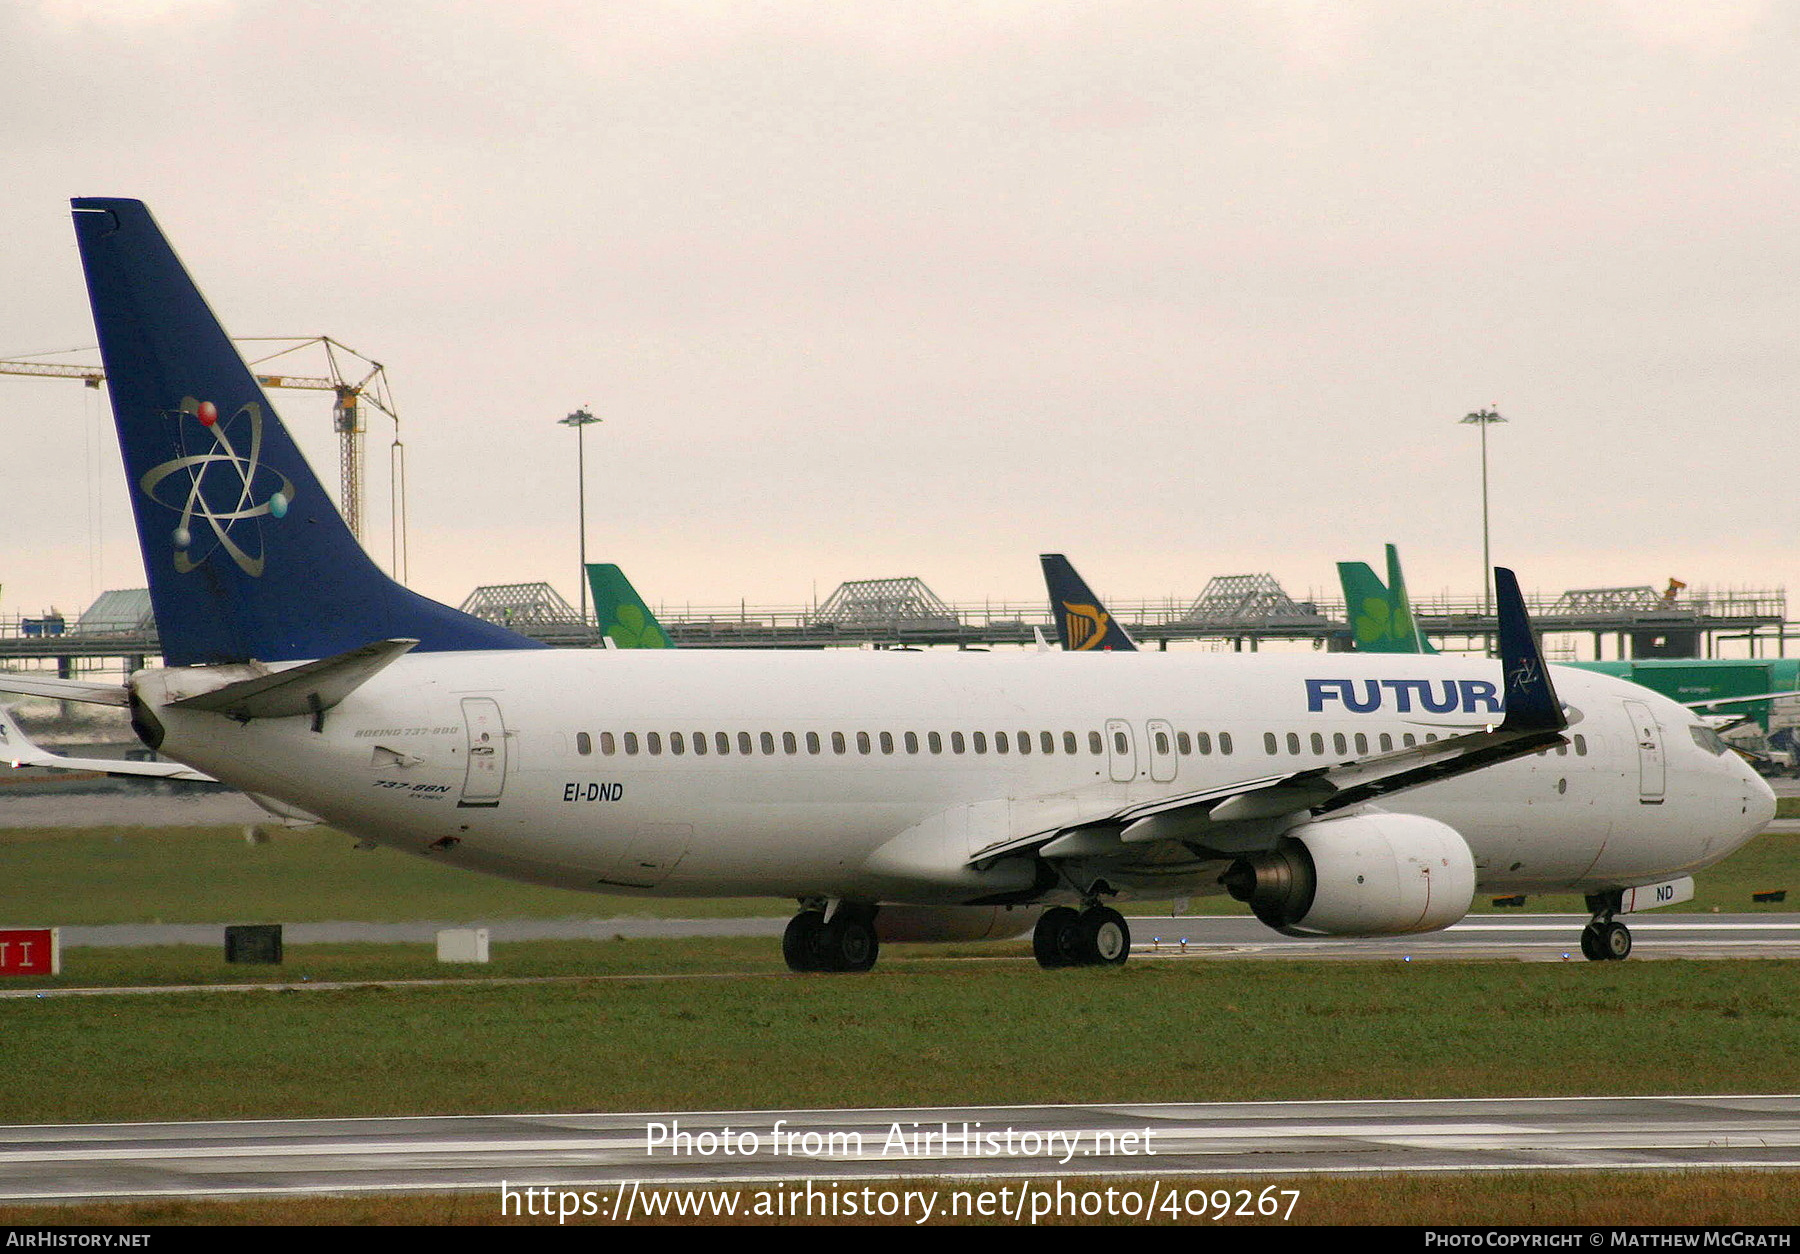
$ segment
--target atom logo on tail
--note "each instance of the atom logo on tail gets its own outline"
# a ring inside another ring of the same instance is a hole
[[[181,516],[172,533],[173,563],[178,572],[188,573],[202,566],[214,553],[223,550],[244,573],[257,578],[263,573],[265,557],[260,518],[282,519],[295,496],[292,482],[273,468],[262,466],[263,414],[259,403],[247,403],[222,423],[214,403],[186,397],[175,415],[181,448],[210,440],[209,451],[187,454],[158,465],[144,474],[139,485],[146,496]],[[195,522],[206,524],[200,535],[196,535]]]

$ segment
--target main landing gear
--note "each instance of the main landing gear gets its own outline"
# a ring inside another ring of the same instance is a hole
[[[1591,961],[1622,960],[1629,956],[1632,948],[1632,937],[1626,925],[1613,918],[1619,904],[1619,895],[1616,891],[1611,893],[1590,895],[1586,901],[1594,916],[1582,931],[1580,944],[1584,957]]]
[[[1047,969],[1082,966],[1122,965],[1129,956],[1131,944],[1130,931],[1125,919],[1116,910],[1095,904],[1080,911],[1067,907],[1053,907],[1044,912],[1036,926],[1033,939],[1034,954],[1040,966]]]
[[[828,921],[823,906],[806,905],[788,924],[783,937],[783,955],[790,970],[797,972],[857,972],[870,970],[876,962],[880,948],[874,923],[877,906],[841,902]]]

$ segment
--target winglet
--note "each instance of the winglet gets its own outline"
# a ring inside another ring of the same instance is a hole
[[[1560,731],[1568,724],[1532,630],[1516,577],[1511,569],[1495,567],[1494,571],[1500,655],[1504,682],[1505,719],[1501,726],[1506,731]]]

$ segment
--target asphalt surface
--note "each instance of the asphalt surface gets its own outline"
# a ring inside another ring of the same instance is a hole
[[[583,1189],[637,1185],[1024,1177],[1047,1183],[1063,1177],[1168,1177],[1218,1173],[1257,1182],[1307,1173],[1800,1167],[1800,1096],[1722,1096],[990,1107],[756,1112],[680,1112],[0,1127],[0,1199],[10,1202],[463,1190],[489,1193],[497,1212],[502,1188]]]

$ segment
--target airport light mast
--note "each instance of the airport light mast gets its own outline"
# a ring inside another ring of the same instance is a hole
[[[580,567],[578,581],[580,596],[580,619],[584,630],[588,624],[587,601],[587,582],[585,497],[584,427],[603,421],[583,407],[558,420],[559,424],[572,427],[576,430],[578,446],[578,505],[579,557]]]
[[[1477,425],[1480,430],[1482,497],[1483,569],[1483,597],[1482,610],[1484,618],[1492,614],[1492,567],[1490,549],[1488,460],[1487,453],[1487,429],[1491,425],[1508,421],[1492,409],[1484,409],[1468,414],[1460,421],[1461,425]]]

